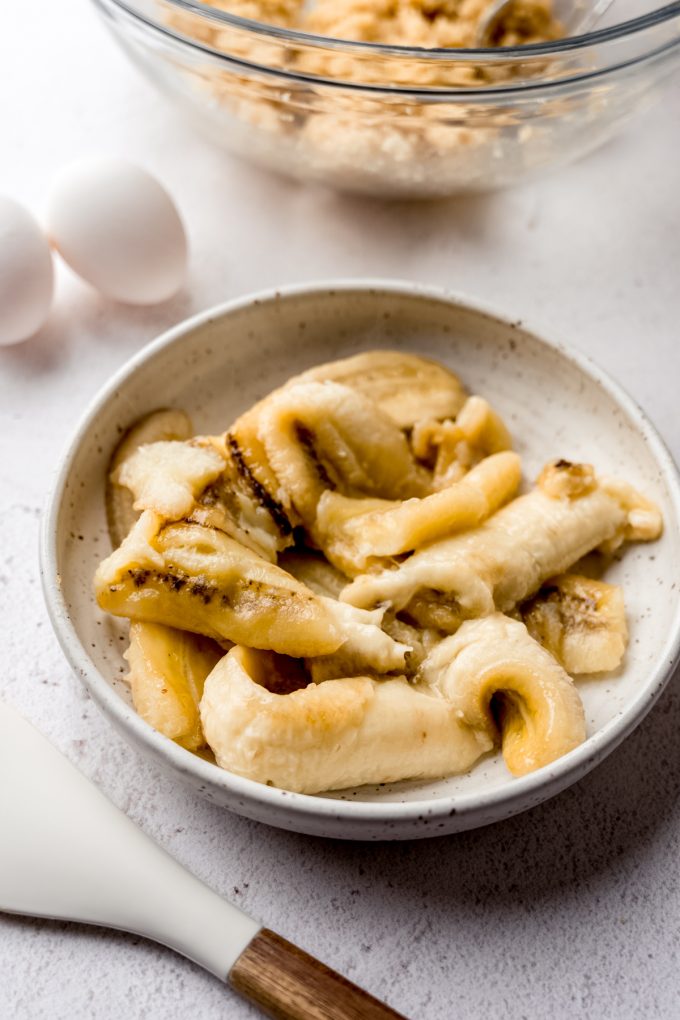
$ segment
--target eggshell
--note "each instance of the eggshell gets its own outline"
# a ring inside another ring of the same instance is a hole
[[[126,303],[145,305],[166,300],[176,292],[186,276],[187,240],[181,218],[171,197],[156,179],[137,165],[118,158],[92,158],[67,167],[58,175],[49,200],[47,222],[52,243],[72,269],[104,295]]]
[[[34,218],[23,206],[8,197],[0,196],[0,345],[9,345],[23,341],[39,330],[48,316],[53,294],[54,276],[52,256],[47,238]]]

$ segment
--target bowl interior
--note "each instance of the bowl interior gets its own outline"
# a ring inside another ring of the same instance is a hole
[[[99,611],[92,595],[92,577],[99,560],[110,551],[103,500],[106,465],[121,432],[139,416],[159,406],[178,406],[191,412],[197,432],[223,431],[235,416],[289,376],[319,362],[378,347],[417,352],[439,359],[459,373],[470,391],[487,397],[508,423],[523,459],[525,479],[533,479],[545,461],[556,457],[593,462],[600,472],[619,474],[660,502],[667,526],[659,543],[629,547],[605,576],[624,587],[631,637],[625,664],[617,675],[579,681],[590,736],[614,728],[617,718],[650,697],[652,677],[665,662],[677,625],[676,581],[680,576],[680,541],[676,525],[677,482],[660,457],[657,442],[635,410],[560,348],[549,346],[521,326],[429,294],[348,286],[335,289],[320,288],[256,300],[174,331],[171,339],[140,354],[97,402],[73,449],[57,520],[56,566],[67,611],[89,668],[90,682],[96,669],[95,684],[109,685],[117,698],[129,704],[129,691],[124,678],[125,627]],[[512,790],[514,781],[498,757],[488,757],[465,775],[424,783],[407,783],[339,792],[320,798],[356,802],[420,802],[467,795],[483,797]],[[225,788],[231,777],[210,765],[207,785]],[[183,763],[181,771],[191,774],[195,757],[175,747]],[[149,742],[169,742],[146,727]],[[588,755],[587,745],[572,754]]]

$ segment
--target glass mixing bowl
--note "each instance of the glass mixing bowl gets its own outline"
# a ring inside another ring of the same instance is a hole
[[[132,60],[215,142],[256,163],[300,179],[318,181],[339,189],[387,197],[435,197],[514,184],[582,156],[611,137],[634,113],[650,104],[680,65],[680,1],[655,10],[644,8],[645,0],[615,0],[605,25],[586,35],[522,47],[487,49],[418,49],[329,39],[242,18],[191,0],[93,0],[107,24]]]

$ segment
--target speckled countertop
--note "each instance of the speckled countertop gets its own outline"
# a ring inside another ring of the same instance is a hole
[[[145,342],[191,312],[258,287],[331,276],[391,276],[440,283],[553,326],[610,370],[648,410],[680,459],[680,419],[676,408],[680,365],[680,197],[680,88],[676,85],[652,114],[592,158],[537,185],[506,193],[434,205],[383,206],[282,182],[230,160],[196,139],[128,65],[82,0],[38,1],[4,10],[0,46],[3,85],[0,189],[41,209],[52,170],[82,153],[107,152],[133,157],[164,177],[186,214],[194,253],[188,292],[156,310],[134,310],[102,302],[64,270],[51,323],[33,343],[0,352],[0,625],[2,636],[1,695],[31,719],[149,833],[209,884],[416,1020],[467,1018],[676,1018],[680,1011],[680,693],[674,681],[640,729],[594,773],[556,799],[506,823],[454,837],[381,846],[337,843],[279,832],[228,814],[186,792],[128,746],[101,716],[64,663],[43,609],[37,566],[38,522],[53,466],[84,405],[110,373]],[[246,1017],[256,1014],[207,974],[164,949],[125,934],[4,916],[0,918],[0,1019]]]

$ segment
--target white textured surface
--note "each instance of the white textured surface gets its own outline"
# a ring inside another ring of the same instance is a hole
[[[185,294],[159,309],[134,310],[101,301],[63,270],[52,322],[37,339],[21,348],[0,351],[0,622],[3,654],[2,695],[34,721],[133,818],[206,882],[417,1020],[444,1020],[500,1014],[506,1018],[675,1017],[680,989],[680,698],[674,683],[640,729],[597,771],[559,798],[498,827],[425,843],[372,846],[338,844],[270,830],[214,809],[160,774],[113,733],[67,669],[47,624],[37,580],[37,522],[53,464],[86,401],[112,370],[150,338],[188,313],[255,287],[334,275],[391,275],[446,284],[554,326],[607,367],[646,407],[679,457],[680,423],[677,413],[680,229],[677,170],[680,153],[680,90],[677,85],[645,121],[586,162],[526,190],[430,206],[382,206],[280,182],[218,155],[189,133],[127,64],[81,0],[41,1],[4,10],[0,49],[3,142],[0,188],[40,211],[54,169],[80,154],[102,152],[136,158],[164,178],[185,213],[193,248],[190,284]],[[129,936],[74,926],[4,917],[0,919],[0,1018],[233,1018],[256,1015],[208,975],[167,951]]]

